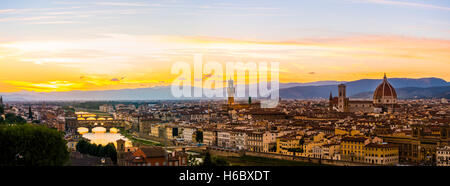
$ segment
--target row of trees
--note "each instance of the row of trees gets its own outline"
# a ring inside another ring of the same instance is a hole
[[[95,144],[91,144],[91,143],[85,140],[81,140],[77,143],[76,147],[77,151],[83,154],[88,154],[93,156],[102,157],[109,157],[116,165],[117,161],[117,152],[115,147],[113,143],[110,143],[105,146]]]
[[[200,165],[203,166],[209,167],[212,166],[229,166],[229,162],[226,160],[222,158],[218,157],[211,157],[210,153],[208,152],[206,152],[206,154],[202,164]]]
[[[0,126],[0,166],[64,166],[69,159],[69,152],[67,149],[67,143],[64,139],[62,133],[56,130],[41,126],[27,124],[24,125]]]

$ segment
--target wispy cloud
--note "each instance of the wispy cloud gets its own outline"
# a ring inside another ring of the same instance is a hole
[[[421,3],[411,2],[403,1],[385,0],[357,0],[359,1],[372,3],[389,5],[393,5],[410,7],[427,8],[433,9],[448,10],[446,11],[450,10],[450,7],[436,5]]]
[[[32,16],[30,17],[12,17],[4,18],[0,18],[0,22],[17,21],[29,21],[38,20],[47,19],[56,18],[53,16]]]
[[[33,24],[38,25],[53,24],[74,24],[81,23],[83,22],[71,21],[45,21],[41,22],[33,22],[29,24]]]
[[[0,14],[7,13],[9,13],[17,11],[18,10],[12,9],[1,9],[0,12]]]
[[[143,7],[150,6],[150,4],[143,3],[131,2],[93,2],[92,4],[96,5],[111,6],[126,6],[139,7]]]

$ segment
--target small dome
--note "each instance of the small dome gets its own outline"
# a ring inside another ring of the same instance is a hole
[[[381,99],[386,98],[397,99],[397,94],[393,86],[387,81],[386,74],[385,74],[382,82],[375,90],[373,99]]]

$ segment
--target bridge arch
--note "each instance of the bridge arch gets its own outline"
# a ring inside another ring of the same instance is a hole
[[[92,128],[92,133],[106,133],[107,132],[107,128],[99,126],[97,127]]]
[[[89,128],[83,127],[79,127],[77,130],[78,133],[80,134],[84,134],[89,132]]]

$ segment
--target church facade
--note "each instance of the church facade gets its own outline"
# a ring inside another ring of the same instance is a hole
[[[385,73],[383,80],[374,91],[373,100],[350,100],[346,95],[346,85],[342,84],[338,85],[338,97],[333,97],[331,93],[330,94],[329,103],[330,109],[338,110],[340,112],[353,112],[372,113],[393,112],[397,104],[397,94],[395,88],[389,83]]]

